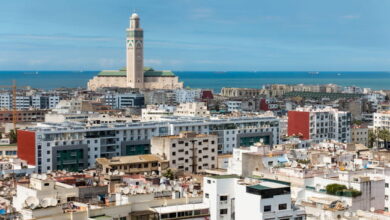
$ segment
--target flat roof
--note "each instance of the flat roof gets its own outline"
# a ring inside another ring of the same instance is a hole
[[[97,158],[96,161],[97,162],[101,164],[107,165],[111,165],[135,163],[149,162],[156,161],[163,161],[159,156],[150,154],[146,154],[144,155],[124,156],[114,157],[110,159],[104,158]]]
[[[219,175],[215,176],[209,176],[209,178],[218,179],[225,179],[236,178],[240,178],[236,175]]]
[[[154,208],[157,212],[161,214],[168,213],[186,211],[198,210],[203,209],[209,209],[209,205],[208,205],[204,203],[196,203],[192,204],[177,205],[162,207]]]

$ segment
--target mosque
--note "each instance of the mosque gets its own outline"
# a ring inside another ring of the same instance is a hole
[[[145,89],[178,89],[183,88],[183,82],[179,82],[178,77],[171,71],[159,71],[149,67],[144,67],[143,44],[144,46],[143,35],[143,30],[140,26],[140,19],[137,13],[133,13],[130,18],[130,26],[127,30],[126,47],[126,67],[119,70],[105,70],[100,72],[88,82],[88,90],[95,90],[99,88],[110,87],[119,87]]]

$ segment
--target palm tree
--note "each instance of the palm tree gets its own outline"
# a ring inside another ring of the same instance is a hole
[[[390,131],[386,129],[381,129],[379,130],[378,131],[377,138],[381,140],[383,142],[383,146],[386,147],[388,142],[390,141]]]
[[[15,130],[10,130],[9,134],[9,138],[11,143],[16,143],[17,141],[17,132],[16,134]]]
[[[376,143],[377,137],[376,132],[372,130],[369,130],[368,135],[368,140],[369,146],[367,147],[371,148],[375,147],[374,146],[375,141]]]

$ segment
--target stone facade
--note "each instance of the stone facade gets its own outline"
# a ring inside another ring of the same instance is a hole
[[[130,19],[130,26],[127,30],[126,47],[126,68],[119,70],[114,70],[102,71],[88,82],[88,90],[97,90],[98,88],[111,87],[119,87],[145,89],[165,89],[170,90],[183,88],[183,83],[179,81],[178,77],[170,71],[157,71],[151,68],[145,68],[144,65],[143,46],[144,48],[143,30],[140,26],[140,19],[138,15],[134,13]]]

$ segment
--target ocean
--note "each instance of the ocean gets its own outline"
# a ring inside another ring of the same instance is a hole
[[[374,90],[385,89],[390,89],[390,72],[319,72],[315,74],[312,72],[298,71],[268,72],[264,71],[250,72],[246,71],[226,72],[204,71],[174,71],[184,83],[185,87],[194,88],[203,88],[212,89],[216,92],[220,92],[222,87],[260,88],[266,84],[326,84],[331,83],[343,86],[355,86],[376,89]],[[100,71],[0,71],[0,85],[12,85],[12,80],[16,80],[18,86],[30,86],[34,88],[49,89],[64,87],[74,88],[79,87],[85,88],[89,79],[96,75]]]

